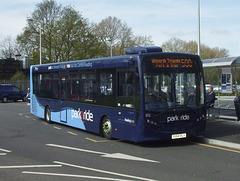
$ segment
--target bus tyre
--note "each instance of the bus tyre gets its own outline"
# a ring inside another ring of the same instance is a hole
[[[51,112],[49,107],[47,106],[45,109],[45,120],[47,123],[51,123]]]
[[[104,137],[108,139],[112,139],[112,127],[110,119],[107,117],[105,117],[102,122],[102,133]]]

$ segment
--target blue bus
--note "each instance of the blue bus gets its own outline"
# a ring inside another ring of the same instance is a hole
[[[176,139],[205,135],[206,119],[205,88],[202,64],[199,56],[191,54],[162,52],[161,47],[134,47],[125,49],[126,55],[113,57],[55,63],[31,66],[30,71],[30,81],[31,113],[50,122],[55,122],[70,126],[102,135],[108,139],[114,138],[127,140],[135,142]]]

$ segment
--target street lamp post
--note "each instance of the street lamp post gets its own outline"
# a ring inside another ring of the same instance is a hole
[[[200,43],[200,0],[198,0],[198,55],[201,56],[201,52]]]
[[[112,42],[111,40],[110,49],[110,57],[112,57]]]
[[[40,36],[40,41],[39,39],[40,43],[39,52],[40,56],[39,54],[40,59],[39,62],[41,66],[42,63],[41,53],[42,51],[41,50],[42,46],[42,42],[41,33],[42,35],[41,29],[41,25],[39,25],[40,32],[39,30]]]
[[[106,40],[110,42],[110,57],[112,57],[112,40],[110,39]]]
[[[41,36],[42,32],[41,28],[41,24],[39,22],[39,63],[41,66],[42,62],[41,50],[42,48],[42,40]],[[28,18],[28,21],[33,22],[34,20],[30,18]]]

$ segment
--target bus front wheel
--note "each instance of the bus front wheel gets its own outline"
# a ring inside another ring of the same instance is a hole
[[[49,123],[51,123],[51,112],[49,107],[47,106],[45,109],[45,121]]]
[[[102,122],[102,133],[104,137],[108,139],[112,139],[112,127],[110,119],[107,117],[105,117]]]

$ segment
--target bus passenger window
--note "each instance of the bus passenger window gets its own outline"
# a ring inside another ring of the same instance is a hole
[[[83,71],[81,75],[81,80],[80,84],[81,88],[80,93],[80,101],[90,103],[94,103],[95,96],[94,91],[94,83],[96,79],[96,75],[95,71]]]
[[[95,100],[95,104],[100,105],[115,107],[116,105],[116,100],[115,95],[116,95],[115,91],[116,77],[116,71],[115,69],[111,69],[107,68],[109,69],[101,69],[97,70],[96,75],[97,73],[97,77],[95,82],[93,82],[93,92],[94,92],[96,97]]]
[[[101,94],[107,96],[112,95],[112,80],[113,76],[112,73],[104,72],[103,71],[100,75],[100,90]]]

